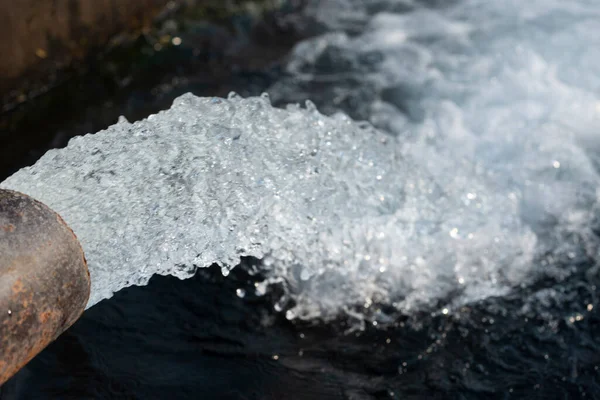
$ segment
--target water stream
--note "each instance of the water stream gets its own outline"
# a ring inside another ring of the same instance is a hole
[[[564,342],[573,335],[597,348],[590,331],[597,306],[598,215],[600,171],[600,39],[592,35],[600,21],[600,3],[592,1],[508,1],[459,0],[446,3],[414,0],[356,1],[329,0],[309,3],[307,10],[327,32],[297,45],[290,55],[285,75],[268,90],[269,95],[244,99],[233,94],[226,99],[183,95],[166,111],[134,123],[123,120],[104,131],[71,140],[67,148],[48,152],[34,167],[22,169],[0,185],[34,195],[63,215],[80,239],[88,257],[94,287],[89,307],[127,286],[146,284],[154,273],[188,279],[199,269],[217,264],[225,276],[248,255],[262,261],[247,270],[259,277],[252,287],[238,288],[238,298],[261,296],[276,287],[280,293],[272,298],[275,311],[290,321],[348,321],[348,331],[395,327],[408,316],[414,327],[428,323],[437,336],[420,355],[439,352],[435,360],[452,364],[451,349],[443,346],[448,331],[438,318],[454,318],[455,347],[464,331],[486,343],[489,328],[495,345],[483,345],[485,361],[477,378],[462,376],[462,384],[475,391],[504,386],[490,378],[494,369],[510,368],[500,348],[508,336],[535,330],[534,340]],[[561,358],[547,347],[531,350],[535,357]],[[400,375],[406,372],[401,360],[395,360]],[[494,319],[508,323],[493,329]],[[522,325],[531,319],[537,326]]]
[[[130,125],[124,120],[103,132],[73,139],[66,149],[49,151],[35,166],[21,170],[2,184],[37,197],[62,214],[81,239],[89,261],[94,286],[90,306],[124,287],[145,284],[153,274],[171,274],[181,278],[190,277],[198,267],[220,264],[225,274],[245,256],[261,257],[270,271],[267,282],[285,282],[286,292],[278,306],[291,318],[328,318],[357,311],[376,319],[381,310],[370,311],[371,303],[391,305],[401,313],[439,304],[444,310],[508,291],[546,277],[563,278],[570,274],[569,261],[594,254],[597,245],[591,226],[598,197],[597,148],[600,144],[595,134],[600,117],[595,47],[568,50],[582,62],[565,61],[565,44],[574,42],[599,10],[583,8],[584,4],[505,4],[501,7],[484,2],[464,1],[438,10],[415,6],[410,13],[381,12],[365,18],[364,32],[352,37],[342,32],[331,33],[297,45],[288,66],[289,77],[275,84],[272,91],[279,102],[289,91],[301,96],[306,85],[325,87],[316,98],[334,108],[352,96],[382,133],[339,114],[326,118],[309,103],[307,109],[291,106],[284,110],[271,107],[268,96],[246,99],[195,98],[189,94],[176,100],[171,109]]]

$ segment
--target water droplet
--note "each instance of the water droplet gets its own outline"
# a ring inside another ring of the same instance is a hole
[[[264,282],[260,282],[262,283],[255,283],[255,289],[256,287],[255,294],[258,296],[263,296],[266,292],[266,283]]]
[[[308,281],[306,280],[310,279],[310,272],[306,269],[304,269],[301,271],[300,278],[302,281]]]
[[[236,295],[240,298],[244,298],[246,294],[246,291],[244,289],[240,288],[239,288],[237,289],[236,290]]]
[[[306,100],[305,103],[305,107],[308,111],[315,112],[317,111],[317,107],[316,106],[312,101],[308,100]]]

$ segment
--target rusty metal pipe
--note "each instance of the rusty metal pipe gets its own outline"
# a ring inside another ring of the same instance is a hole
[[[58,214],[40,202],[18,192],[0,189],[0,386],[76,321],[83,313],[90,294],[90,277],[83,251],[75,235]]]

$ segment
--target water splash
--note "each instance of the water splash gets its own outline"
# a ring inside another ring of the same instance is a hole
[[[134,124],[123,121],[105,131],[72,140],[66,149],[48,152],[33,168],[23,169],[1,185],[34,195],[62,214],[81,239],[90,264],[94,290],[90,306],[125,286],[145,283],[154,274],[171,274],[185,279],[197,269],[217,262],[226,274],[244,255],[262,258],[268,277],[262,286],[281,283],[286,292],[277,305],[290,319],[333,318],[340,315],[385,320],[390,308],[402,313],[442,306],[441,310],[492,296],[498,296],[543,277],[562,279],[571,273],[570,263],[584,254],[595,258],[598,246],[589,222],[595,218],[599,195],[597,127],[600,121],[598,46],[583,47],[580,42],[599,9],[582,7],[584,2],[504,2],[500,4],[472,0],[453,3],[440,9],[422,7],[420,2],[378,2],[379,7],[354,8],[350,19],[360,32],[332,32],[298,45],[288,65],[288,76],[269,91],[278,104],[310,97],[329,114],[341,109],[358,118],[367,118],[386,135],[363,123],[355,123],[343,114],[324,117],[313,106],[273,109],[266,97],[229,99],[180,97],[171,109]],[[573,65],[563,55],[567,50],[581,62]],[[347,29],[340,12],[334,29]],[[318,2],[316,8],[336,3]]]
[[[324,117],[313,108],[274,109],[265,98],[199,98],[185,94],[167,111],[133,124],[124,121],[98,134],[73,139],[66,149],[49,151],[34,167],[23,169],[2,184],[40,199],[62,215],[81,239],[89,262],[93,285],[90,306],[128,285],[145,283],[154,274],[171,274],[184,279],[192,275],[196,268],[218,263],[225,271],[239,263],[241,255],[265,258],[270,282],[284,281],[288,295],[297,305],[287,309],[288,318],[329,318],[351,310],[355,304],[389,303],[404,311],[432,304],[458,291],[462,302],[502,293],[528,279],[536,246],[536,236],[519,216],[520,193],[510,186],[497,191],[497,182],[465,162],[462,169],[436,170],[436,177],[397,142],[371,128],[355,124],[343,115]]]
[[[503,201],[514,202],[518,211],[505,213],[506,219],[516,218],[530,230],[534,265],[513,267],[529,277],[521,283],[526,285],[539,274],[559,280],[565,279],[585,257],[597,260],[599,256],[597,240],[591,229],[597,216],[600,145],[597,129],[600,124],[600,41],[589,36],[600,17],[600,6],[593,2],[532,1],[526,4],[516,1],[496,3],[477,0],[443,2],[416,0],[349,2],[332,0],[312,3],[307,10],[331,32],[297,45],[287,66],[288,77],[278,82],[269,90],[276,103],[312,99],[325,114],[342,110],[356,119],[366,119],[381,130],[399,138],[403,153],[412,156],[420,169],[429,171],[444,190],[455,185],[462,188],[465,205],[478,207],[483,197],[489,207],[481,212],[494,220],[494,209]],[[466,219],[459,213],[453,236],[469,237],[469,231],[460,228]],[[496,285],[474,285],[464,289],[491,294]],[[470,271],[469,263],[456,262],[463,279],[479,271]],[[499,253],[487,259],[492,264],[504,259]],[[503,231],[506,239],[515,226],[509,223]],[[494,241],[494,229],[480,232]],[[488,275],[488,284],[498,279],[497,272]],[[482,243],[476,251],[488,252],[490,247]],[[490,271],[505,271],[495,266]],[[483,191],[477,187],[483,181]]]
[[[268,253],[284,265],[321,265],[327,244],[318,240],[337,225],[382,214],[382,207],[393,207],[399,200],[399,175],[391,173],[398,170],[394,147],[387,144],[385,137],[376,131],[357,127],[347,117],[327,118],[312,109],[291,108],[287,111],[272,108],[266,98],[239,99],[198,98],[187,95],[178,99],[170,110],[133,124],[123,121],[103,132],[73,139],[67,148],[48,152],[34,167],[23,169],[2,184],[40,199],[60,213],[75,231],[83,244],[90,266],[93,284],[90,306],[125,286],[145,283],[154,274],[172,274],[181,278],[189,277],[196,268],[218,263],[224,271],[238,264],[241,256],[263,257]],[[388,199],[386,204],[379,200],[383,195]],[[336,173],[347,168],[343,177]]]

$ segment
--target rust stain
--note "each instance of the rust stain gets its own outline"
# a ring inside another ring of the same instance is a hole
[[[23,347],[17,349],[13,349],[15,354],[20,357],[21,362],[14,364],[9,364],[5,363],[5,365],[0,371],[0,382],[3,383],[7,380],[25,365],[30,361],[38,354],[49,344],[52,339],[49,339],[45,336],[44,339],[34,344],[30,350],[23,355],[19,354],[23,352]],[[13,357],[13,361],[17,357]]]
[[[10,232],[14,232],[16,228],[15,225],[11,224],[9,224],[1,227],[2,229],[3,230],[10,233]]]
[[[47,325],[49,321],[56,321],[58,316],[57,312],[53,310],[46,310],[48,311],[41,312],[39,316],[40,321],[43,325]]]
[[[33,300],[33,293],[27,290],[23,282],[22,278],[18,278],[13,284],[12,288],[13,298],[14,301],[19,303],[24,309],[27,309]]]
[[[18,278],[14,283],[12,287],[13,294],[15,295],[26,292],[25,291],[25,288],[21,278]]]

